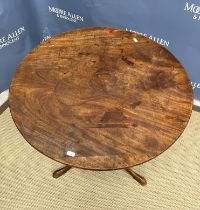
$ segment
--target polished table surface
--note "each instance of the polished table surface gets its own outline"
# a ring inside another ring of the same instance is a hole
[[[45,155],[55,160],[70,166],[88,169],[105,170],[126,168],[145,162],[159,155],[177,140],[187,125],[191,114],[193,98],[191,85],[187,74],[180,62],[166,49],[149,39],[134,33],[122,30],[105,28],[88,28],[75,30],[63,33],[54,37],[39,45],[28,54],[20,64],[13,78],[10,86],[9,105],[13,119],[18,129],[26,140],[36,149]]]

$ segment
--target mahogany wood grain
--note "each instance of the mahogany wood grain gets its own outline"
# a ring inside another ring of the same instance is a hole
[[[20,64],[13,78],[10,86],[9,105],[14,122],[25,139],[36,149],[45,155],[64,164],[74,167],[78,167],[86,169],[103,170],[126,168],[145,162],[159,155],[175,142],[185,129],[191,115],[193,98],[191,85],[187,74],[180,62],[166,49],[149,39],[134,33],[116,29],[100,28],[88,28],[75,30],[63,33],[54,37],[39,45],[28,54]]]

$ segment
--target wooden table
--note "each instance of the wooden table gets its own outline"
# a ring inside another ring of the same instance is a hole
[[[142,184],[146,184],[145,178],[134,172],[130,167],[143,163],[159,155],[171,146],[179,137],[187,125],[191,114],[193,98],[191,85],[187,74],[180,62],[167,50],[149,39],[134,33],[116,29],[100,28],[86,28],[63,33],[56,36],[39,45],[28,54],[20,64],[12,80],[10,87],[9,105],[13,119],[18,129],[26,140],[36,149],[47,156],[66,165],[67,166],[54,172],[53,176],[57,178],[63,174],[72,167],[94,170],[104,170],[125,169],[138,181]]]

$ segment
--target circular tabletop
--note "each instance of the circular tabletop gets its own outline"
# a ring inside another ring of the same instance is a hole
[[[105,28],[88,28],[70,31],[58,35],[44,42],[31,51],[20,64],[12,80],[10,87],[9,103],[12,116],[18,129],[26,140],[36,149],[45,155],[55,160],[68,165],[85,169],[104,170],[126,168],[145,162],[155,157],[164,151],[177,140],[184,130],[190,118],[193,100],[192,89],[188,75],[180,63],[168,50],[147,38],[134,33],[122,30]]]

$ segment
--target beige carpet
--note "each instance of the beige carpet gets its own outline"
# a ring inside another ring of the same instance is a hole
[[[126,209],[147,210],[160,210],[164,209],[181,210],[200,210],[200,113],[193,112],[188,127],[176,143],[167,151],[160,156],[153,160],[140,166],[135,167],[135,170],[145,176],[148,181],[148,186],[142,187],[127,174],[124,170],[101,172],[88,171],[77,169],[73,169],[63,176],[58,179],[52,179],[52,171],[58,168],[62,165],[46,157],[35,150],[24,140],[12,121],[8,108],[0,117],[0,209],[4,210],[11,209],[27,210],[32,209],[44,210],[46,209],[59,210],[66,209],[74,210],[79,209],[88,210],[92,209],[97,210],[99,209],[108,210],[112,209],[117,210]]]

